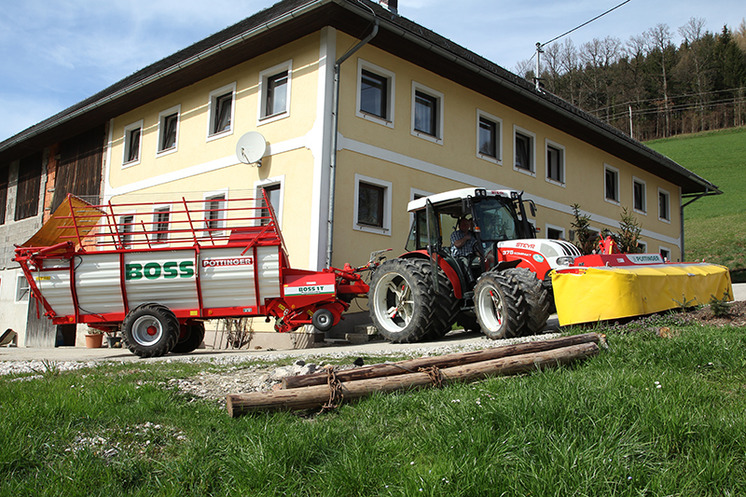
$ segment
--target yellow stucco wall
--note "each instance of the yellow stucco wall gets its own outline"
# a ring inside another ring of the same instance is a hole
[[[184,196],[188,199],[202,199],[205,192],[228,191],[228,198],[254,197],[258,183],[269,181],[282,183],[284,205],[275,207],[280,214],[283,234],[290,251],[291,261],[297,261],[298,267],[306,267],[308,258],[309,232],[311,212],[306,202],[296,200],[310,198],[314,158],[303,139],[317,123],[317,95],[320,35],[314,34],[215,75],[115,118],[112,122],[107,190],[113,203],[173,201]],[[278,119],[258,120],[260,72],[286,63],[291,66],[289,113]],[[235,85],[234,115],[230,132],[211,139],[208,135],[208,127],[210,92],[229,85]],[[241,163],[234,157],[238,138],[250,131],[259,131],[267,139],[268,151],[260,167]],[[159,112],[180,105],[180,119],[176,151],[158,156],[157,151]],[[124,127],[141,120],[143,125],[140,161],[134,165],[123,165]]]
[[[592,227],[596,229],[608,228],[617,232],[623,206],[633,213],[644,231],[642,239],[647,245],[648,251],[657,252],[661,246],[670,250],[673,260],[679,259],[679,189],[671,183],[522,113],[374,47],[368,44],[343,65],[340,104],[340,134],[356,143],[340,151],[337,189],[334,258],[336,265],[346,260],[358,260],[374,248],[394,247],[395,252],[403,250],[408,231],[409,217],[405,211],[412,189],[435,192],[466,186],[493,184],[524,191],[536,200],[539,208],[536,220],[542,237],[546,235],[546,224],[565,229],[565,238],[570,236],[572,218],[570,205],[576,203],[593,216]],[[392,222],[390,234],[370,234],[353,229],[355,172],[392,184]],[[387,125],[356,115],[358,64],[372,65],[394,75],[394,105],[393,121]],[[412,134],[413,81],[442,94],[444,123],[442,139],[437,143]],[[478,109],[502,120],[502,160],[500,165],[477,156]],[[535,135],[535,175],[529,175],[513,169],[514,125]],[[565,184],[561,186],[546,180],[546,140],[562,146],[565,152]],[[606,201],[604,190],[604,165],[609,165],[619,171],[620,203]],[[632,177],[645,181],[647,213],[639,213],[632,210]],[[670,193],[670,223],[658,220],[658,187]],[[395,152],[394,164],[374,158],[381,155],[381,149]],[[339,33],[337,48],[344,51],[354,40]],[[363,151],[360,143],[372,145]]]

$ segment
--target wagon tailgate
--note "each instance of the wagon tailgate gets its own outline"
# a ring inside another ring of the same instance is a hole
[[[77,247],[79,239],[83,239],[96,225],[105,213],[90,204],[74,196],[69,196],[60,205],[53,214],[33,236],[18,247],[49,247],[61,242],[72,241]],[[75,223],[73,223],[73,209],[75,216]]]

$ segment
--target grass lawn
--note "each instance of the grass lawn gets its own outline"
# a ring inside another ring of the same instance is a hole
[[[202,369],[220,370],[219,366],[144,362],[59,373],[51,364],[47,372],[27,380],[21,376],[0,378],[0,495],[156,495],[173,496],[220,495],[330,495],[341,496],[396,495],[488,496],[497,495],[746,495],[746,335],[741,327],[717,328],[686,324],[672,316],[648,318],[628,326],[599,330],[608,333],[610,349],[583,363],[568,368],[393,395],[377,395],[324,415],[264,414],[231,419],[222,407],[167,387],[167,379],[192,376]],[[669,339],[656,337],[655,330],[664,325],[681,334]]]
[[[746,276],[746,128],[730,129],[682,136],[648,142],[648,146],[666,155],[719,187],[724,193],[718,196],[702,198],[685,208],[685,246],[687,260],[702,259],[728,266],[732,271],[739,270]]]

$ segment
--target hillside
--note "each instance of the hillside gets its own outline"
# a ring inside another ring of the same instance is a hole
[[[734,274],[734,279],[746,279],[746,128],[738,128],[680,136],[648,142],[646,145],[667,156],[718,186],[724,194],[700,199],[685,208],[685,257],[689,260],[701,259],[728,266]]]

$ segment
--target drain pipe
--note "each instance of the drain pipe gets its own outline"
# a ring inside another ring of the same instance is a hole
[[[330,184],[328,214],[327,245],[326,268],[331,267],[332,254],[333,250],[333,232],[335,193],[338,137],[339,120],[338,116],[339,108],[340,80],[340,72],[341,64],[345,62],[348,58],[373,39],[377,35],[379,28],[379,22],[373,11],[373,27],[370,33],[357,44],[340,57],[335,63],[334,69],[333,92],[333,103],[331,149],[330,166]]]

